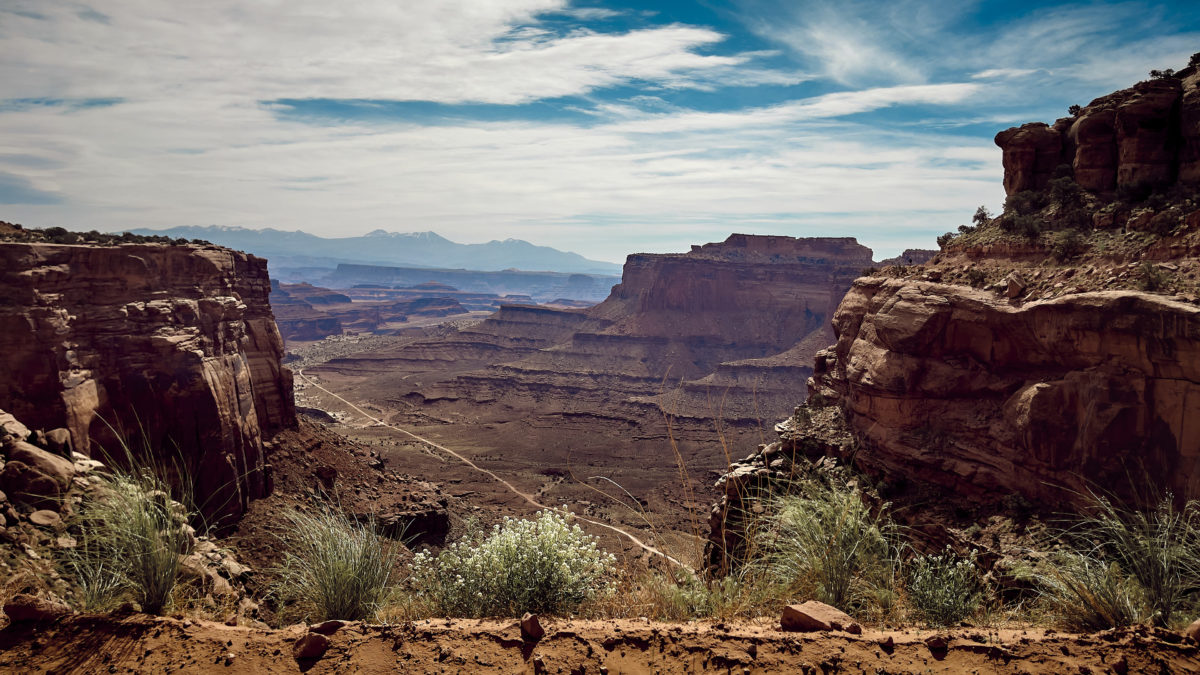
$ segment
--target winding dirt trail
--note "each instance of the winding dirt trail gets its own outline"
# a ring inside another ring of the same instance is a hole
[[[374,422],[377,426],[381,426],[404,435],[422,444],[452,457],[474,470],[487,476],[496,481],[524,501],[538,509],[555,511],[554,507],[539,502],[533,495],[523,492],[506,480],[490,470],[480,467],[468,458],[450,448],[402,428],[391,425],[365,411],[340,395],[325,388],[304,374],[302,369],[297,368],[294,373],[309,385],[340,401],[364,417]],[[693,571],[681,561],[646,543],[636,536],[623,528],[577,514],[573,514],[574,518],[598,527],[604,528],[625,537],[643,550],[688,571]]]

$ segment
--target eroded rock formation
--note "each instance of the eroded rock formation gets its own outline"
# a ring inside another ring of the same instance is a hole
[[[1073,117],[1060,119],[1052,126],[1042,123],[1032,123],[999,132],[994,141],[1003,150],[1004,186],[1007,194],[1045,188],[1059,165],[1070,165],[1078,184],[1091,192],[1105,193],[1120,189],[1164,188],[1178,182],[1200,185],[1200,68],[1190,67],[1171,77],[1146,81],[1093,101]]]
[[[268,300],[270,289],[265,260],[214,246],[127,245],[106,247],[41,244],[0,243],[0,405],[34,429],[68,428],[72,448],[87,455],[120,454],[121,437],[138,448],[144,442],[167,453],[176,449],[191,472],[210,518],[239,514],[249,500],[268,492],[263,455],[263,438],[295,423],[291,373],[280,365],[283,347]]]
[[[861,466],[896,480],[911,479],[944,486],[962,497],[995,498],[1014,493],[1045,504],[1062,504],[1095,487],[1120,493],[1143,486],[1145,480],[1182,498],[1200,498],[1200,424],[1194,415],[1200,394],[1200,308],[1162,296],[1132,291],[1082,293],[1024,304],[970,287],[897,279],[865,278],[857,280],[834,316],[837,347],[818,355],[812,388],[840,401],[860,449],[855,457]]]

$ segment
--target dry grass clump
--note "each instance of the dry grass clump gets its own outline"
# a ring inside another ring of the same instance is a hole
[[[285,547],[284,561],[277,571],[279,578],[277,593],[287,603],[298,603],[300,608],[308,610],[310,619],[363,620],[373,618],[382,606],[391,589],[399,545],[380,536],[373,521],[356,519],[338,510],[327,507],[312,514],[293,509],[283,513],[290,530],[281,537]]]
[[[897,530],[882,508],[874,512],[864,501],[858,488],[839,481],[806,483],[801,492],[773,497],[767,501],[766,512],[753,532],[752,558],[747,562],[757,582],[773,585],[781,597],[803,597],[814,598],[847,611],[887,609],[894,601],[900,550]]]
[[[80,587],[84,609],[103,609],[125,598],[133,599],[147,613],[160,613],[170,605],[180,570],[180,557],[188,552],[193,536],[188,524],[189,510],[170,498],[170,486],[160,473],[145,465],[135,465],[132,469],[115,471],[103,476],[94,496],[83,504],[78,521],[81,534],[79,545],[65,554],[64,566]]]
[[[1200,605],[1200,502],[1193,500],[1178,508],[1172,495],[1166,494],[1153,508],[1144,510],[1122,506],[1105,497],[1092,495],[1092,509],[1058,534],[1066,547],[1051,557],[1050,565],[1032,575],[1049,607],[1060,623],[1072,628],[1098,629],[1150,622],[1162,626],[1173,626],[1185,611],[1194,612]]]

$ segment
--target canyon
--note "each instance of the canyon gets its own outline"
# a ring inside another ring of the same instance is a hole
[[[557,503],[585,503],[583,513],[612,518],[631,527],[646,527],[637,511],[643,509],[687,542],[712,480],[729,463],[731,450],[759,442],[766,427],[795,407],[816,351],[833,340],[828,321],[842,296],[864,267],[872,265],[871,251],[849,238],[802,239],[732,234],[725,242],[696,246],[686,253],[630,255],[620,282],[603,303],[584,309],[508,304],[488,318],[430,338],[416,337],[304,367],[304,376],[372,411],[381,419],[456,448],[466,448],[476,462]],[[303,407],[342,407],[303,381],[296,391]],[[348,432],[364,443],[383,443],[387,432],[369,427]],[[383,453],[401,472],[417,472],[410,458]]]

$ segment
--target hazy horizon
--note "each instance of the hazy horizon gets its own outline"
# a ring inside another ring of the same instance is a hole
[[[513,238],[618,264],[631,252],[677,252],[739,232],[796,236],[853,236],[884,259],[906,248],[933,248],[935,236],[968,221],[978,205],[998,209],[1003,199],[1001,157],[991,138],[1006,127],[1065,116],[1067,108],[1131,85],[1153,68],[1181,68],[1200,46],[1200,10],[1191,2],[915,2],[740,0],[672,3],[539,0],[329,3],[295,0],[282,9],[228,0],[177,6],[105,0],[58,3],[0,0],[0,221],[104,230],[214,225],[303,231],[325,237],[359,236],[378,229],[394,232],[432,231],[461,244]]]

